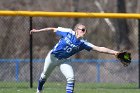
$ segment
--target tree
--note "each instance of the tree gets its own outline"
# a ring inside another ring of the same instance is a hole
[[[116,43],[117,49],[120,49],[120,45],[121,46],[125,47],[123,48],[127,50],[131,48],[132,44],[129,38],[129,35],[130,31],[128,27],[129,27],[127,23],[127,20],[125,19],[117,19],[117,29],[115,37],[116,35]],[[126,8],[125,1],[123,0],[117,0],[117,11],[120,13],[126,13]]]

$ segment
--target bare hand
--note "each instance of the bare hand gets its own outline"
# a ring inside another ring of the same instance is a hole
[[[37,30],[36,29],[32,29],[30,32],[31,35],[32,33],[33,32],[37,32]]]

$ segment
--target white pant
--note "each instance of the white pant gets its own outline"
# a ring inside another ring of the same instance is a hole
[[[60,66],[60,69],[63,74],[66,78],[68,83],[71,82],[69,83],[74,82],[74,75],[73,68],[71,67],[72,66],[67,63],[63,63],[69,61],[68,59],[64,59],[60,60],[56,58],[52,53],[51,55],[51,51],[50,51],[47,56],[45,60],[44,67],[43,71],[41,75],[41,78],[46,80],[50,75],[52,71],[53,71],[56,66]]]

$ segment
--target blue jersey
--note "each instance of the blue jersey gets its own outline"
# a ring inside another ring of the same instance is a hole
[[[76,53],[77,53],[82,50],[84,49],[90,51],[94,45],[82,39],[77,39],[76,36],[75,32],[71,29],[67,28],[58,27],[55,32],[57,33],[55,34],[61,37],[61,39],[59,41],[52,50],[52,54],[53,54],[59,59],[61,59],[68,58]]]

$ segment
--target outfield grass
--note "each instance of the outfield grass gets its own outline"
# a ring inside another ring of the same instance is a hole
[[[121,84],[104,83],[76,83],[75,89],[75,93],[140,93],[140,89],[138,89],[138,84],[135,83]],[[34,93],[36,92],[36,88],[37,84],[36,83],[32,84],[35,86],[31,89],[30,87],[29,89],[29,83],[22,82],[18,83],[15,83],[7,82],[5,83],[0,83],[0,93]],[[46,82],[45,87],[43,93],[65,93],[65,83],[50,83]]]

